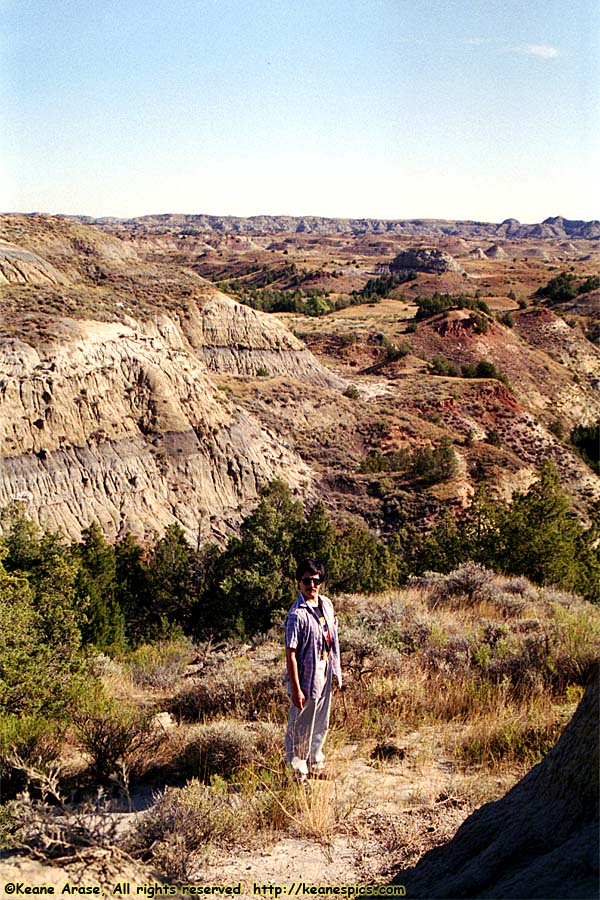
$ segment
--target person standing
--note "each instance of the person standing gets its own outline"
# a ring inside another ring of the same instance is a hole
[[[323,777],[325,756],[322,749],[328,731],[331,703],[332,682],[334,675],[340,687],[342,683],[337,623],[332,602],[320,593],[320,587],[324,579],[324,566],[308,558],[299,563],[296,572],[299,594],[287,615],[285,625],[286,664],[290,709],[285,741],[286,761],[292,768],[296,779],[305,783],[309,777]]]

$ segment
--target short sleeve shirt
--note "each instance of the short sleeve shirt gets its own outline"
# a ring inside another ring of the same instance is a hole
[[[295,649],[300,686],[305,696],[309,698],[318,698],[322,689],[322,675],[323,668],[320,664],[324,642],[323,626],[319,620],[319,609],[310,607],[303,595],[299,594],[298,599],[288,612],[285,625],[285,638],[286,648]],[[322,612],[325,618],[330,641],[329,660],[333,673],[341,685],[341,673],[337,632],[337,625],[332,604],[328,598],[321,594],[320,600]]]

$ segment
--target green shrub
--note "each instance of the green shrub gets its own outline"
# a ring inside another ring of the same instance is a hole
[[[11,809],[6,805],[0,805],[0,851],[12,848],[13,844],[13,837],[18,826],[18,824]]]
[[[501,763],[524,763],[531,767],[540,761],[552,748],[556,742],[564,725],[560,718],[556,716],[546,720],[532,721],[523,715],[516,719],[501,719],[494,724],[485,728],[476,725],[467,730],[467,734],[456,743],[455,755],[461,763],[471,766],[497,767]]]
[[[34,768],[42,772],[48,772],[59,759],[62,740],[67,724],[45,719],[41,716],[34,715],[18,716],[13,714],[0,717],[0,782],[2,786],[2,799],[6,799],[24,788],[27,780],[25,769]]]
[[[384,275],[369,279],[365,286],[358,292],[358,296],[371,301],[386,297],[398,286],[402,284],[417,279],[416,272],[406,270],[398,273]]]
[[[600,276],[595,275],[593,276],[588,276],[582,283],[578,285],[577,292],[579,294],[583,294],[600,289]]]
[[[386,337],[383,338],[382,345],[384,352],[384,357],[387,362],[393,362],[403,358],[411,352],[412,352],[412,346],[409,342],[405,341],[398,345],[391,341]]]
[[[547,298],[550,303],[559,303],[566,302],[575,298],[578,292],[576,287],[574,274],[569,272],[563,272],[552,278],[545,286],[541,287],[532,295],[537,298]]]
[[[120,769],[135,774],[139,765],[141,752],[147,748],[158,736],[152,733],[150,712],[127,706],[116,700],[108,697],[98,688],[82,701],[78,709],[74,710],[73,719],[76,740],[80,748],[89,759],[92,774],[98,781],[103,782]]]
[[[405,471],[411,465],[411,453],[405,448],[395,451],[390,451],[383,453],[377,450],[371,450],[368,454],[361,462],[359,468],[359,472],[364,473],[387,472]]]
[[[411,460],[411,473],[426,484],[432,484],[452,478],[456,473],[458,466],[455,452],[448,438],[444,438],[438,446],[433,448],[429,447],[418,448],[413,452]]]
[[[600,475],[600,421],[593,425],[579,425],[574,428],[571,433],[571,442],[584,461],[588,464],[593,471]]]
[[[340,640],[340,648],[342,656],[344,670],[350,672],[355,679],[362,680],[365,676],[375,673],[393,674],[399,672],[401,668],[401,658],[399,653],[394,649],[385,646],[374,631],[366,631],[364,627],[357,628],[347,625],[343,630]]]
[[[454,377],[458,377],[459,371],[457,367],[444,358],[436,355],[429,364],[430,374]]]
[[[223,664],[219,669],[185,685],[176,693],[171,702],[170,709],[176,715],[188,721],[196,721],[207,718],[230,715],[248,719],[267,719],[276,718],[282,709],[287,708],[287,697],[282,668],[276,671],[266,672],[257,672],[250,666],[239,665],[241,661],[234,659]]]
[[[354,384],[350,384],[344,392],[344,396],[349,398],[353,400],[357,400],[360,399],[360,393],[358,389]]]
[[[487,333],[488,329],[488,321],[486,317],[477,312],[474,312],[469,315],[469,320],[472,324],[476,333],[481,334]],[[490,311],[486,308],[486,312]]]
[[[195,653],[195,648],[190,639],[182,638],[163,641],[153,644],[146,644],[139,647],[125,658],[125,664],[135,684],[162,689],[170,689],[180,680],[186,668],[193,660]]]

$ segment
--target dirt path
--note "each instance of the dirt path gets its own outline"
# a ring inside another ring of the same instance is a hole
[[[234,850],[213,849],[188,861],[188,883],[194,885],[240,885],[242,895],[276,896],[275,886],[283,887],[302,897],[306,885],[326,885],[385,884],[399,867],[413,864],[426,850],[449,839],[476,804],[450,762],[440,758],[433,732],[407,734],[402,741],[402,759],[380,762],[370,759],[374,744],[338,746],[329,756],[334,780],[313,783],[300,812],[290,819],[289,833],[262,837],[263,844],[257,849],[252,835],[252,849],[238,848]],[[97,897],[149,896],[157,892],[158,874],[116,852],[91,851],[66,864],[49,866],[19,855],[0,859],[0,898],[16,896],[12,885],[55,888],[54,895],[73,895],[72,885],[88,889],[98,887]],[[503,793],[515,779],[496,780],[495,793]],[[272,891],[255,885],[272,884]],[[174,884],[170,896],[180,894]],[[122,885],[131,885],[127,895]]]

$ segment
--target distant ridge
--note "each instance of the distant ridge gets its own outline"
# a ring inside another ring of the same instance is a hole
[[[111,217],[97,218],[81,216],[64,216],[90,225],[111,230],[118,228],[146,233],[159,233],[170,232],[190,235],[217,232],[227,234],[274,234],[285,233],[377,235],[428,237],[453,236],[465,238],[516,239],[520,238],[600,239],[600,221],[568,220],[561,216],[551,217],[538,224],[523,224],[511,217],[498,224],[466,220],[424,219],[409,219],[389,220],[368,218],[354,219],[311,216],[260,215],[251,217],[221,216],[198,214],[160,214],[124,219]]]

